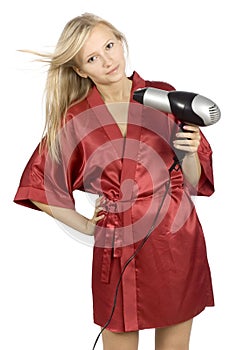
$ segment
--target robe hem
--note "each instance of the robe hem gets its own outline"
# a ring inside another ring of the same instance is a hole
[[[215,305],[211,303],[211,304],[206,305],[199,310],[192,314],[192,316],[186,317],[179,320],[175,322],[165,322],[160,325],[150,326],[143,326],[132,328],[126,331],[121,329],[110,327],[106,327],[106,329],[112,332],[117,333],[121,333],[132,332],[149,329],[155,329],[164,328],[176,325],[181,323],[186,322],[192,319],[200,314],[208,307],[214,307]],[[104,325],[94,320],[94,324],[99,325],[97,326],[103,327]]]

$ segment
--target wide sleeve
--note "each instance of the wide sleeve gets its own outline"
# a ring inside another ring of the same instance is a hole
[[[198,150],[198,155],[201,167],[201,173],[200,178],[197,185],[195,186],[191,185],[185,178],[185,185],[187,188],[190,194],[194,196],[211,196],[214,192],[214,179],[213,174],[212,155],[212,151],[211,147],[209,143],[204,135],[200,129],[201,139],[200,144]]]
[[[60,147],[60,156],[58,161],[54,160],[51,156],[45,144],[40,152],[39,148],[39,144],[30,158],[25,168],[21,177],[17,192],[14,198],[15,203],[34,209],[39,209],[30,201],[32,200],[53,206],[74,209],[75,205],[73,194],[74,189],[83,190],[82,180],[83,176],[84,160],[84,155],[82,151],[82,144],[77,141],[74,134],[73,123],[71,122],[59,133]]]
[[[30,201],[32,200],[40,202],[45,204],[67,208],[74,209],[74,202],[72,184],[70,180],[70,173],[69,164],[66,165],[64,160],[62,159],[58,162],[52,159],[47,149],[39,150],[39,145],[38,145],[29,160],[23,172],[14,200],[15,203],[34,209],[39,209]]]
[[[198,154],[201,166],[201,174],[200,179],[198,183],[196,194],[200,196],[209,196],[213,194],[214,192],[214,179],[213,175],[212,154],[212,150],[209,143],[201,130],[201,140],[200,145],[198,149]]]

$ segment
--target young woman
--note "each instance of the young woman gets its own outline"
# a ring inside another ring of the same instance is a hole
[[[214,192],[211,159],[211,148],[198,127],[186,125],[183,133],[178,126],[179,122],[173,116],[144,107],[133,100],[133,93],[136,89],[151,86],[172,91],[172,86],[166,83],[145,81],[135,71],[129,79],[125,72],[125,53],[126,41],[122,33],[106,21],[91,14],[85,14],[71,20],[65,27],[57,44],[55,52],[49,55],[42,55],[42,60],[50,63],[46,88],[46,132],[41,143],[34,152],[24,171],[14,201],[19,204],[41,210],[82,233],[94,236],[94,250],[92,284],[94,311],[94,322],[102,327],[108,325],[102,334],[104,350],[136,350],[138,346],[138,330],[155,327],[155,350],[188,350],[193,318],[207,307],[214,305],[211,280],[202,228],[191,200],[191,193],[209,196]],[[74,189],[98,194],[93,217],[88,219],[76,211],[73,195]],[[178,150],[182,153],[181,163],[169,170]]]

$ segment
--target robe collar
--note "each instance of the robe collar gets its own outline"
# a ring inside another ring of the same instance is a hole
[[[88,103],[92,109],[98,121],[103,128],[105,133],[110,140],[113,147],[117,154],[117,158],[121,160],[122,167],[121,178],[122,182],[127,179],[134,179],[136,168],[136,161],[131,161],[137,159],[137,153],[138,155],[141,133],[142,112],[143,106],[133,100],[133,94],[135,90],[146,86],[146,82],[140,77],[138,73],[134,72],[131,77],[128,78],[132,80],[132,84],[130,100],[130,105],[128,113],[127,130],[126,136],[124,139],[119,128],[113,117],[108,110],[100,94],[95,86],[87,97]],[[133,185],[130,191],[128,188],[128,198],[132,197]],[[118,140],[118,142],[114,142],[114,140]],[[112,125],[112,128],[108,127]]]
[[[98,122],[103,128],[107,136],[110,140],[119,139],[123,139],[121,132],[118,126],[113,117],[108,110],[96,86],[94,86],[89,93],[86,99],[90,107],[94,113]],[[132,80],[132,86],[131,90],[130,103],[134,103],[139,104],[133,100],[133,93],[136,89],[145,87],[147,82],[140,77],[138,73],[134,71],[132,75],[129,79]],[[130,122],[134,123],[133,122],[134,117],[133,117],[130,112],[128,116],[127,133],[126,137],[130,137],[131,134],[134,134],[133,137],[134,138],[140,137],[140,128],[138,128],[136,132],[131,130],[130,126]],[[140,124],[141,122],[140,120],[141,116],[137,115],[135,122]],[[113,129],[111,134],[111,128],[107,128],[108,125],[113,125]],[[119,152],[119,149],[116,151]]]
[[[96,86],[93,86],[93,87],[87,97],[88,104],[93,108],[94,107],[105,104]],[[131,80],[132,80],[132,86],[131,91],[130,102],[135,102],[133,99],[133,92],[137,89],[142,88],[146,86],[145,80],[142,79],[137,72],[134,71],[132,75],[128,78]]]

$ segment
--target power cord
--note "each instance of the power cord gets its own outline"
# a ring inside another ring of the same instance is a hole
[[[165,187],[165,191],[161,202],[153,221],[151,226],[147,234],[144,238],[131,257],[125,263],[116,286],[114,298],[113,305],[110,316],[108,320],[103,327],[99,333],[94,343],[92,350],[94,350],[100,337],[102,333],[107,327],[111,321],[115,310],[117,299],[119,289],[122,279],[124,273],[126,269],[129,264],[137,255],[141,250],[150,236],[154,229],[160,212],[164,203],[167,193],[168,195],[170,184],[170,175],[173,170],[174,170],[178,171],[181,167],[181,162],[175,155],[174,160],[174,162],[168,171],[169,171],[169,180],[166,182]]]

